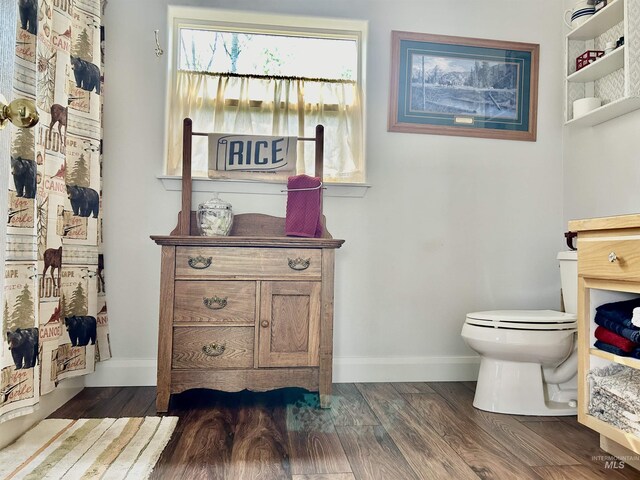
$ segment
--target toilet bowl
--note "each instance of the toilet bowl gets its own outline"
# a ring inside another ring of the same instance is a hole
[[[524,415],[576,415],[577,383],[576,317],[577,303],[577,256],[575,252],[562,252],[558,255],[561,265],[562,289],[566,312],[547,310],[508,310],[468,313],[461,334],[467,345],[480,355],[480,368],[473,405],[477,408],[491,412]]]

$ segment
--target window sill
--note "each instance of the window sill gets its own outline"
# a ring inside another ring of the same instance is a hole
[[[285,195],[284,188],[286,187],[281,183],[249,181],[243,180],[217,180],[200,177],[194,177],[192,181],[192,191],[197,192],[240,193],[249,194],[272,195]],[[328,183],[324,195],[328,197],[347,197],[360,198],[364,197],[371,185],[367,184],[345,183]],[[178,176],[159,175],[158,177],[167,191],[181,191],[182,178]]]

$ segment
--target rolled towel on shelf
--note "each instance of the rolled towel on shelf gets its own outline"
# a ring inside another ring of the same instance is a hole
[[[634,326],[639,327],[640,327],[640,307],[637,307],[633,309],[633,315],[631,321]]]
[[[620,356],[630,356],[630,352],[627,352],[613,345],[607,343],[600,340],[598,340],[594,343],[594,347],[605,352]]]
[[[636,327],[627,327],[622,324],[610,319],[600,312],[597,311],[594,320],[595,323],[625,338],[637,343],[640,343],[640,329]]]
[[[640,308],[640,298],[633,298],[635,299],[608,303],[598,306],[595,311],[608,319],[624,325],[629,328],[635,325],[632,322],[633,312],[635,308]],[[640,327],[640,324],[635,326]]]
[[[587,379],[589,382],[589,390],[594,393],[598,392],[600,398],[604,399],[608,405],[606,409],[608,414],[612,417],[622,420],[624,417],[621,412],[629,412],[635,415],[640,414],[640,370],[628,366],[614,363],[601,367],[597,367],[590,370],[587,374]],[[629,423],[625,417],[624,423]]]
[[[628,413],[623,409],[627,407],[621,402],[617,401],[615,396],[607,393],[606,391],[593,389],[591,395],[588,408],[590,414],[625,431],[635,430],[634,422],[630,420],[623,414]]]
[[[632,351],[640,346],[636,343],[609,330],[602,326],[598,326],[596,329],[594,334],[597,339],[601,341],[614,346],[622,350],[627,353]]]

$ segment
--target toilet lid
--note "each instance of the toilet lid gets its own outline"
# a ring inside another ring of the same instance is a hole
[[[499,311],[493,311],[475,312],[467,314],[466,322],[472,325],[483,326],[495,328],[507,328],[525,330],[562,330],[575,329],[577,325],[575,314],[566,313],[549,310],[503,310]]]

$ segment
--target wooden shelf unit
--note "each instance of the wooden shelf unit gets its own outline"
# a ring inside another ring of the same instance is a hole
[[[599,366],[609,363],[616,363],[640,370],[640,360],[629,357],[624,357],[605,352],[593,347],[595,324],[592,317],[598,295],[608,298],[625,295],[619,299],[640,296],[640,215],[625,215],[573,221],[569,222],[569,229],[577,233],[578,267],[578,421],[601,434],[601,447],[613,455],[636,456],[640,451],[640,437],[633,435],[590,415],[589,410],[590,392],[587,377],[588,372],[595,366]],[[640,468],[640,462],[624,460],[635,468]],[[608,255],[614,252],[616,257],[612,262]]]
[[[592,39],[611,28],[621,21],[624,15],[625,4],[625,0],[612,0],[606,7],[599,11],[581,25],[577,27],[567,34],[567,38],[571,40],[588,40]]]
[[[605,7],[565,36],[565,100],[564,117],[565,125],[575,127],[593,126],[640,108],[640,0],[613,0]],[[623,35],[625,44],[576,72],[576,57],[588,50],[605,50],[605,42],[616,41]],[[579,117],[573,116],[573,102],[577,99],[594,96],[602,99],[602,106]]]
[[[579,83],[592,82],[624,67],[624,57],[625,47],[621,46],[612,52],[598,59],[593,63],[572,74],[567,77],[567,81]]]
[[[589,351],[590,355],[593,355],[612,362],[628,366],[636,369],[640,369],[640,359],[630,357],[626,357],[617,355],[594,348],[590,348]]]

